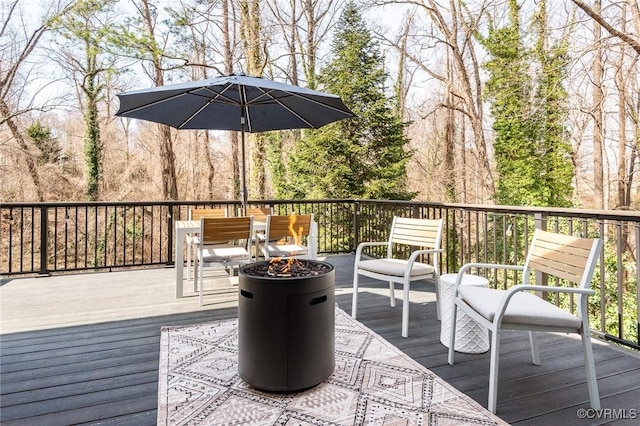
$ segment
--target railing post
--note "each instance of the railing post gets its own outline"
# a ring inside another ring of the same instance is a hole
[[[40,268],[39,275],[49,275],[48,264],[48,206],[41,206],[40,209]]]
[[[174,222],[174,205],[170,204],[168,207],[167,224],[167,233],[168,237],[167,252],[167,261],[166,266],[173,266],[175,262],[173,257],[174,235],[174,229],[175,231]]]
[[[354,203],[354,221],[353,219],[354,227],[354,245],[352,249],[355,252],[359,244],[360,240],[360,204],[359,202],[354,200],[353,205]]]
[[[534,218],[535,228],[538,229],[547,231],[547,219],[548,215],[547,213],[537,212],[538,213],[534,213]]]
[[[547,229],[547,221],[548,213],[534,213],[534,220],[535,228],[546,231]],[[546,273],[542,273],[538,271],[535,271],[535,276],[536,284],[547,286],[548,284],[548,276]],[[547,292],[540,292],[536,291],[535,293],[540,297],[546,300],[547,298]],[[528,246],[527,242],[525,242],[525,246]]]

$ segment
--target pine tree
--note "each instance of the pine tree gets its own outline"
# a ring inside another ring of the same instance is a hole
[[[62,149],[58,140],[53,136],[50,128],[42,125],[41,121],[36,121],[29,126],[26,130],[26,133],[40,152],[38,159],[38,165],[51,164],[55,164],[63,159]]]
[[[386,199],[411,199],[414,195],[406,190],[406,165],[412,154],[404,149],[408,141],[404,133],[405,124],[401,119],[391,100],[385,95],[385,82],[387,78],[378,45],[373,39],[354,3],[349,1],[337,24],[337,30],[332,45],[333,59],[317,78],[321,89],[340,96],[357,117],[330,124],[318,130],[305,132],[303,139],[297,143],[288,165],[292,184],[289,190],[290,196],[298,198],[363,198]]]

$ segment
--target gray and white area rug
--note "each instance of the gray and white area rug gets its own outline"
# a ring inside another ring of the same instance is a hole
[[[158,418],[158,425],[383,425],[387,426],[434,425],[502,425],[506,423],[429,371],[343,311],[336,307],[336,367],[334,373],[324,382],[310,389],[294,393],[269,393],[255,389],[243,382],[237,371],[237,318],[195,325],[163,328],[161,336]]]

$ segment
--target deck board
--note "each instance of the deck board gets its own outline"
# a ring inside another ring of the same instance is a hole
[[[161,326],[191,324],[237,316],[237,289],[232,280],[215,272],[208,276],[204,307],[198,306],[198,296],[185,285],[186,298],[175,300],[172,269],[159,269],[4,280],[1,287],[0,384],[0,422],[4,425],[47,425],[88,424],[115,425],[154,425],[156,418],[160,333]],[[581,420],[576,415],[578,408],[588,408],[588,395],[579,340],[562,335],[544,333],[539,336],[542,366],[532,366],[527,334],[508,331],[502,335],[498,395],[498,416],[516,425],[543,424],[637,424],[638,419],[609,420],[605,419]],[[390,308],[387,284],[362,278],[358,320],[485,407],[488,389],[489,354],[457,354],[455,366],[447,365],[447,350],[440,342],[433,283],[425,282],[412,287],[409,330],[410,338],[400,337],[402,304],[399,298],[397,308]],[[640,414],[640,358],[637,353],[614,347],[607,342],[594,341],[594,352],[599,386],[603,408],[635,410]],[[329,258],[336,267],[336,301],[343,310],[351,312],[352,255]]]

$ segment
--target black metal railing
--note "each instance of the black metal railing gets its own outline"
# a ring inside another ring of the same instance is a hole
[[[439,265],[442,273],[454,272],[465,262],[523,263],[528,243],[535,228],[547,229],[567,234],[602,238],[605,246],[592,286],[598,294],[590,299],[590,318],[593,329],[604,337],[640,349],[638,334],[638,283],[640,276],[640,212],[602,211],[572,209],[535,208],[414,202],[345,199],[341,200],[277,200],[251,201],[250,205],[273,207],[275,214],[313,213],[319,228],[318,253],[324,255],[352,252],[360,241],[386,240],[393,215],[427,218],[440,218],[444,219],[443,252]],[[144,267],[156,265],[172,265],[174,261],[174,221],[188,218],[189,208],[227,208],[230,215],[237,215],[241,205],[234,201],[161,202],[7,203],[0,205],[0,272],[3,276]],[[505,286],[516,280],[518,276],[496,273],[488,277],[494,286]],[[573,299],[559,299],[554,302],[573,308]]]

